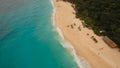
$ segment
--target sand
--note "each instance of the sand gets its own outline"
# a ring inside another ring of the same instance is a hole
[[[55,23],[55,26],[60,28],[63,35],[65,39],[66,40],[70,42],[74,48],[76,52],[77,56],[83,57],[86,61],[90,64],[91,68],[120,68],[120,53],[118,49],[117,48],[113,48],[115,49],[109,47],[102,39],[103,38],[94,34],[93,30],[91,30],[87,28],[84,27],[81,22],[83,20],[80,20],[76,18],[74,12],[75,14],[75,12],[70,3],[62,1],[56,0],[52,0],[54,5],[55,11],[54,19]],[[94,36],[94,37],[98,42],[97,44],[91,37],[93,36]]]

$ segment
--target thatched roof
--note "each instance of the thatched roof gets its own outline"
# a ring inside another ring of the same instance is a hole
[[[103,39],[110,47],[114,48],[118,45],[108,37],[106,36],[104,36]]]

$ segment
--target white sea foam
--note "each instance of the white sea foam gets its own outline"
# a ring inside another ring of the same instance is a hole
[[[55,29],[55,30],[58,34],[58,38],[60,39],[58,39],[63,46],[64,48],[69,49],[71,54],[74,58],[74,60],[77,64],[79,68],[91,68],[90,64],[86,61],[85,62],[84,58],[76,55],[76,52],[74,48],[71,43],[65,40],[61,30],[60,28],[55,26],[55,11],[56,13],[53,1],[51,0],[51,1],[53,8],[53,12],[52,17],[53,25]]]
[[[86,61],[85,62],[84,58],[79,56],[79,58],[76,54],[76,52],[74,48],[71,43],[65,40],[63,34],[62,36],[62,32],[58,26],[56,29],[56,30],[60,38],[61,39],[59,39],[61,44],[62,44],[64,48],[68,49],[73,57],[74,57],[74,61],[76,62],[79,67],[80,68],[91,68],[90,64]]]

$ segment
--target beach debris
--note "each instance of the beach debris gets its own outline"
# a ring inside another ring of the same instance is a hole
[[[87,27],[87,25],[84,20],[80,21],[82,22],[83,28]]]
[[[88,33],[85,35],[90,35]]]
[[[72,30],[73,29],[73,25],[71,25]]]
[[[95,43],[99,42],[97,40],[93,35],[91,38]]]
[[[81,31],[80,25],[78,28],[79,31]]]
[[[71,12],[74,14],[75,14],[75,12]]]
[[[75,8],[75,4],[70,5],[74,8]]]
[[[76,23],[74,23],[74,26],[76,26]]]

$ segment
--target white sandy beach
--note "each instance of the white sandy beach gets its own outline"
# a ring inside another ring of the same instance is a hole
[[[77,56],[83,57],[91,66],[93,68],[120,68],[120,53],[117,48],[115,48],[113,49],[108,46],[102,39],[102,37],[97,36],[92,32],[94,31],[87,29],[89,28],[84,28],[81,22],[81,20],[75,18],[74,9],[72,8],[70,3],[61,1],[53,0],[52,0],[54,4],[55,10],[55,18],[54,16],[55,22],[55,26],[60,28],[65,39],[66,40],[70,42],[74,48],[77,54]],[[91,38],[93,35],[98,41],[98,43],[95,43]],[[71,25],[73,25],[73,28],[71,28]],[[80,29],[82,30],[79,30]]]

